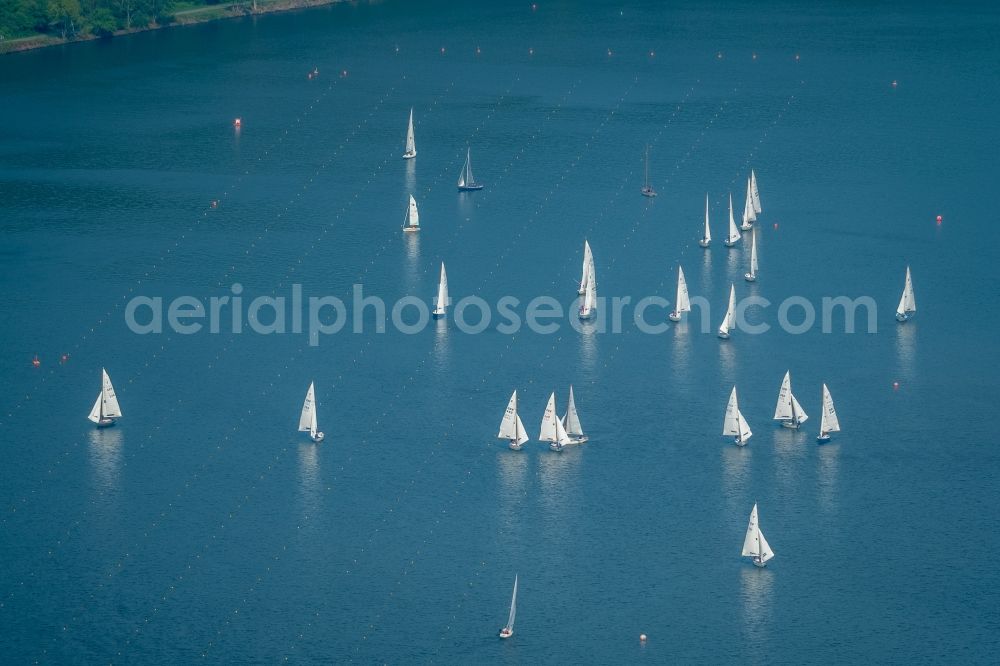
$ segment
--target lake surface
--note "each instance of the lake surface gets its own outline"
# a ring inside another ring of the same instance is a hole
[[[749,5],[724,1],[685,4],[493,3],[489,6],[398,2],[328,8],[166,30],[0,58],[0,348],[2,464],[0,647],[10,663],[436,662],[445,663],[989,663],[1000,648],[996,432],[987,424],[997,392],[996,149],[1000,142],[1000,16],[990,4],[893,8],[862,3]],[[549,295],[571,306],[585,237],[593,247],[601,297],[673,297],[679,263],[692,292],[713,304],[707,332],[693,319],[655,335],[637,331],[628,308],[621,334],[563,325],[556,334],[463,333],[450,317],[414,335],[375,331],[372,309],[364,332],[321,336],[244,332],[134,334],[123,313],[131,297],[191,297],[285,295],[298,283],[306,296],[350,297],[354,283],[391,304],[407,294],[430,301],[445,260],[452,297],[519,298]],[[550,391],[563,409],[570,382],[590,442],[557,455],[535,440],[516,453],[494,437],[511,390],[519,389],[521,416],[533,437]],[[795,335],[778,327],[777,305],[790,296],[873,298],[878,332],[844,333],[844,315]],[[722,247],[729,191],[739,216],[750,166],[761,184],[760,280],[746,284],[748,249]],[[732,282],[739,296],[767,297],[748,317],[773,326],[765,335],[714,336]],[[97,431],[85,418],[100,386],[100,367],[109,371],[125,415],[116,428]],[[777,557],[761,571],[739,555],[752,503]],[[770,420],[784,371],[811,419],[796,433]],[[742,450],[719,434],[732,385],[755,435]],[[829,445],[816,445],[821,383],[829,384],[844,428]],[[301,402],[310,380],[316,382],[322,445],[295,431]],[[904,326],[893,320],[907,264],[912,267],[919,313]],[[454,191],[467,144],[485,190],[469,195]],[[521,581],[514,639],[499,641],[515,573]],[[408,193],[418,198],[423,230],[407,238],[399,229]],[[415,113],[418,157],[400,159],[409,108]],[[708,191],[715,239],[707,252],[697,246]],[[646,143],[657,199],[639,197]]]

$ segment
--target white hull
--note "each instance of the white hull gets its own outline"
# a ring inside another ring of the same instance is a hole
[[[671,312],[668,316],[668,319],[673,322],[680,322],[682,317],[681,316],[681,315],[675,312]]]
[[[724,245],[729,248],[730,248],[734,247],[737,241],[732,241],[726,240],[725,242],[724,240]]]
[[[896,316],[896,320],[901,323],[904,323],[908,321],[911,317],[911,315],[907,314],[902,314],[898,313],[894,316]]]
[[[518,451],[522,450],[523,445],[516,442],[518,441],[515,440],[510,440],[508,445],[511,450]]]
[[[828,442],[831,440],[831,436],[829,434],[825,434],[821,433],[821,434],[817,436],[817,442],[823,443]]]
[[[751,560],[755,566],[759,568],[763,568],[766,567],[766,562],[762,562],[759,558],[755,557]]]
[[[440,311],[436,310],[432,312],[432,316],[436,319],[438,319],[442,318],[446,316],[446,311]]]
[[[505,628],[500,631],[499,636],[501,639],[505,639],[509,638],[513,636],[513,630],[510,630]]]
[[[698,241],[699,246],[703,248],[708,248],[710,245],[710,241],[707,241],[703,239]]]
[[[728,333],[719,332],[718,335],[719,338],[725,340],[729,339],[730,337]]]
[[[752,229],[752,223],[745,223],[740,226],[741,231],[747,231]]]
[[[314,436],[312,435],[309,437],[311,438],[313,442],[318,443],[323,441],[325,436],[323,432],[317,432]]]
[[[96,422],[96,428],[104,428],[113,426],[116,424],[116,420],[111,418],[104,418]]]
[[[420,230],[420,226],[407,226],[403,228],[405,232],[416,232]]]
[[[641,190],[641,194],[646,197],[652,198],[657,196],[657,193],[650,187],[643,187]]]
[[[785,428],[792,429],[799,429],[799,424],[792,421],[782,421],[781,425]]]
[[[563,445],[558,443],[559,442],[551,442],[549,446],[550,450],[558,452],[562,452],[564,448],[564,446]]]
[[[408,152],[403,154],[403,159],[410,159],[414,158],[417,154],[416,150],[411,152]]]
[[[588,441],[589,437],[585,435],[580,436],[570,436],[570,440],[569,444],[582,444]]]
[[[588,312],[590,313],[585,313],[581,311],[578,315],[579,320],[589,320],[593,318],[594,316],[594,311]]]
[[[734,444],[737,446],[741,447],[746,446],[746,441],[738,437],[734,439]]]
[[[750,273],[746,273],[745,276],[745,280],[748,282],[755,282],[756,280],[756,275]]]

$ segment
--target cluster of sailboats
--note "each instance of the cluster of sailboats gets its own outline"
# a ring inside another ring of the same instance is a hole
[[[551,394],[542,418],[538,440],[549,443],[550,450],[562,451],[566,446],[580,444],[588,441],[588,436],[584,433],[576,406],[572,384],[569,389],[567,412],[560,418],[557,413],[555,392]],[[508,445],[511,450],[519,450],[530,440],[518,413],[518,398],[516,389],[510,398],[501,423],[497,438],[508,441]]]
[[[791,387],[790,371],[785,374],[780,388],[773,419],[786,428],[798,430],[809,417],[793,393]],[[741,410],[736,388],[734,385],[726,409],[722,436],[734,437],[734,443],[738,446],[745,446],[753,434]],[[822,402],[820,423],[817,441],[826,442],[831,439],[831,434],[841,430],[838,417],[831,394],[825,382],[822,386]]]
[[[748,231],[752,229],[757,217],[762,211],[758,187],[755,173],[752,168],[748,178],[745,201],[741,225],[737,226],[734,215],[732,193],[729,194],[728,217],[728,227],[724,245],[732,248],[741,238],[741,231]],[[710,247],[712,239],[710,223],[710,215],[709,196],[706,192],[705,207],[704,232],[698,244],[703,248]]]

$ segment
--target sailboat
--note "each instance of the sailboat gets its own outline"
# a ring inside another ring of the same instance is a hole
[[[440,318],[445,316],[448,302],[448,284],[444,261],[442,262],[441,267],[438,291],[435,308],[432,313],[435,318]]]
[[[300,415],[298,431],[303,432],[308,432],[312,440],[317,443],[321,442],[324,438],[324,433],[318,430],[317,406],[315,400],[314,383],[311,382],[306,395]]]
[[[539,441],[546,441],[550,443],[550,449],[557,451],[562,451],[564,447],[571,442],[563,424],[556,414],[555,393],[553,392],[550,397],[543,416],[539,437]]]
[[[108,374],[104,368],[102,368],[102,387],[100,391],[89,415],[88,419],[96,424],[98,428],[107,427],[115,425],[116,419],[123,416],[120,406],[117,400],[116,394]]]
[[[724,424],[723,436],[735,436],[734,443],[738,446],[744,446],[752,436],[752,432],[749,426],[739,408],[736,388],[734,385],[727,407]]]
[[[475,181],[471,168],[471,149],[467,149],[467,157],[457,182],[458,191],[473,191],[483,189],[484,185]]]
[[[755,171],[751,168],[750,186],[752,206],[756,216],[762,213],[762,211]]]
[[[585,241],[582,270],[582,274],[577,294],[582,295],[586,293],[586,287],[589,275],[593,267],[594,261],[592,251],[588,241]]]
[[[678,265],[678,277],[676,298],[675,305],[675,309],[667,316],[672,322],[680,322],[682,313],[691,311],[690,301],[686,282],[682,268]]]
[[[571,444],[581,444],[585,442],[589,439],[583,431],[575,404],[573,388],[570,384],[567,412],[562,420],[565,429]]]
[[[792,392],[790,384],[790,371],[786,371],[779,392],[778,399],[773,419],[781,421],[783,427],[796,429],[809,418],[804,411]]]
[[[775,556],[759,527],[757,504],[755,503],[751,512],[742,551],[742,556],[752,558],[751,560],[755,566],[763,568],[768,561]]]
[[[732,204],[732,196],[730,192],[729,199],[729,221],[728,234],[724,244],[728,247],[733,247],[736,242],[740,240],[741,236],[740,232],[735,223]]]
[[[732,283],[726,314],[718,330],[718,337],[722,339],[728,339],[730,336],[730,331],[735,329],[735,285]]]
[[[747,187],[747,192],[746,196],[741,228],[748,231],[756,220],[756,213],[753,202],[752,187],[751,179],[748,178]]]
[[[830,433],[840,431],[840,427],[839,420],[832,399],[832,397],[825,383],[822,385],[822,406],[820,426],[820,431],[816,441],[825,442],[831,440]]]
[[[403,159],[413,159],[417,154],[415,146],[413,116],[413,110],[411,106],[406,137],[405,151],[403,155]]]
[[[412,195],[409,195],[409,204],[404,219],[403,230],[409,232],[414,232],[419,231],[419,214],[416,201]]]
[[[652,198],[657,196],[656,192],[649,182],[649,147],[647,144],[645,154],[645,178],[644,185],[641,189],[641,195]]]
[[[499,637],[503,639],[510,638],[513,634],[513,629],[516,613],[516,604],[518,581],[517,575],[515,575],[515,580],[513,590],[509,616],[507,624],[503,627],[499,633]]]
[[[916,310],[910,267],[907,265],[904,289],[898,306],[896,312],[896,317],[897,321],[902,322],[908,321]]]
[[[524,443],[528,441],[524,426],[517,412],[517,393],[515,389],[511,397],[502,420],[497,438],[508,440],[510,449],[515,450],[521,450]]]
[[[595,262],[591,261],[588,268],[584,298],[578,315],[581,320],[591,319],[594,315],[597,305],[597,298],[596,277],[594,263]]]
[[[704,233],[703,238],[699,241],[699,245],[703,248],[708,248],[711,241],[711,236],[709,224],[709,197],[706,192]]]
[[[756,229],[754,228],[751,233],[752,233],[751,255],[750,260],[750,271],[745,274],[745,281],[752,282],[756,281],[758,266],[756,234]]]

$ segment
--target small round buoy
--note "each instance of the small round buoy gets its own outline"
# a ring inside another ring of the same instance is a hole
[[[481,54],[481,50],[479,46],[477,46],[476,49],[476,55],[480,55]]]
[[[529,55],[533,55],[534,51],[534,49],[530,47],[529,46],[529,51],[528,49]]]
[[[348,69],[347,71],[346,69],[341,71],[341,78],[346,78],[348,75]]]
[[[649,57],[655,57],[655,51],[651,50],[649,52]]]
[[[647,638],[646,634],[643,633],[642,635],[641,633],[639,638],[641,642],[646,642]]]
[[[800,56],[799,54],[795,54],[794,60],[798,61],[800,60]]]
[[[40,361],[39,356],[35,355],[32,361],[32,365],[35,367],[39,367],[40,365]]]
[[[754,51],[754,53],[752,53],[752,59],[755,60],[757,59],[757,55]]]
[[[777,222],[776,221],[773,225],[773,229],[777,230],[779,226]]]
[[[936,218],[936,222],[939,224],[941,224],[943,220],[943,218],[941,215],[937,215]]]
[[[233,122],[234,127],[238,127],[237,128],[241,127],[241,118],[235,118]]]
[[[898,390],[899,386],[899,382],[894,380],[893,385],[894,390]]]
[[[897,80],[893,80],[891,84],[894,88],[898,86]]]
[[[723,54],[722,52],[718,52],[717,55],[717,59],[721,59],[723,58]]]
[[[608,48],[607,50],[607,54],[609,57],[612,56],[612,49]]]
[[[60,359],[60,363],[64,363],[68,362],[69,358],[69,353],[65,353],[61,355]]]
[[[440,48],[440,53],[443,54],[446,52],[445,46]]]
[[[538,7],[537,3],[533,3],[531,6],[532,11],[536,11]]]

